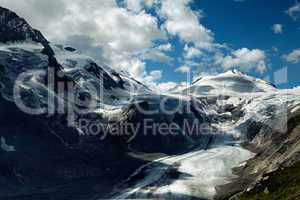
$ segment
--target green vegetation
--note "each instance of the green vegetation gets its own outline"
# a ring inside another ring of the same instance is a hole
[[[261,185],[256,188],[252,191],[242,195],[239,199],[240,200],[300,200],[300,162],[293,166],[270,174],[268,180],[262,182]]]

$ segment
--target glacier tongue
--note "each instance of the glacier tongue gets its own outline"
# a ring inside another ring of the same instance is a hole
[[[188,154],[183,157],[178,169],[179,172],[185,174],[189,174],[190,177],[185,178],[184,175],[173,182],[167,186],[163,186],[157,189],[154,193],[156,195],[166,195],[167,199],[173,199],[172,196],[176,196],[199,197],[209,199],[213,198],[216,193],[215,186],[226,184],[233,177],[231,169],[237,166],[246,160],[250,159],[254,154],[240,147],[236,146],[222,146],[207,150],[198,151],[194,153]]]

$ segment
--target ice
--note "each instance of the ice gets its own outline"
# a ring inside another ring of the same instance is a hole
[[[234,177],[232,173],[232,168],[239,165],[244,161],[250,159],[254,154],[240,147],[228,146],[211,149],[206,151],[199,151],[194,155],[183,160],[178,169],[182,173],[192,176],[187,178],[183,177],[174,182],[170,185],[159,188],[155,193],[158,194],[166,194],[170,193],[182,195],[193,196],[211,199],[216,193],[215,186],[222,185],[228,183],[229,180]]]
[[[155,161],[155,166],[147,165],[149,174],[131,190],[115,198],[116,199],[122,199],[130,197],[136,193],[148,194],[150,192],[155,196],[163,197],[167,199],[171,199],[173,195],[178,195],[190,197],[195,197],[208,199],[212,199],[216,193],[216,186],[222,185],[228,183],[234,176],[232,173],[232,168],[238,166],[247,160],[254,156],[254,154],[238,146],[225,146],[223,147],[219,147],[208,150],[197,151],[178,156],[173,156],[160,159]],[[170,184],[161,187],[149,186],[154,183],[166,181],[164,177],[168,171],[170,166],[174,166],[176,165],[179,172],[183,174],[176,180]],[[141,169],[135,173],[140,173]],[[157,163],[162,163],[162,165],[158,165]]]

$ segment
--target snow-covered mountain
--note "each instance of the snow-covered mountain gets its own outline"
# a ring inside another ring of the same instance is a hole
[[[184,90],[183,92],[189,92],[195,95],[207,95],[214,94],[214,95],[218,94],[222,95],[222,94],[226,95],[243,94],[249,93],[272,92],[276,92],[277,90],[275,86],[263,80],[252,77],[245,74],[236,70],[231,70],[221,74],[214,76],[208,76],[200,77],[195,80],[190,87]]]
[[[284,164],[288,166],[300,160],[298,156],[300,147],[296,135],[291,133],[300,123],[298,119],[300,115],[300,89],[280,90],[267,82],[236,71],[231,71],[215,76],[201,77],[188,88],[180,92],[162,95],[156,94],[146,86],[123,73],[116,71],[94,59],[69,46],[50,44],[40,32],[34,29],[24,20],[11,11],[0,7],[0,169],[0,199],[88,199],[111,198],[115,199],[138,198],[195,199],[212,199],[218,195],[220,186],[232,182],[233,174],[232,168],[237,167],[252,175],[240,187],[226,193],[223,197],[248,188],[260,180],[264,173],[274,170]],[[47,109],[52,112],[43,112],[32,115],[20,109],[20,100],[28,107],[36,109]],[[100,123],[102,127],[95,136],[85,127],[97,127]],[[121,134],[123,124],[130,124],[125,134]],[[27,74],[20,82],[19,78],[22,72]],[[161,135],[162,127],[174,127],[166,130]],[[17,97],[14,93],[16,88],[20,90]],[[85,122],[84,126],[80,126],[81,119]],[[95,102],[92,107],[88,106],[91,101]],[[88,108],[84,113],[79,111]]]

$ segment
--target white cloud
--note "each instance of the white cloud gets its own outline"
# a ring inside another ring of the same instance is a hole
[[[161,0],[143,0],[144,3],[146,7],[151,7],[157,4],[159,4],[159,1]]]
[[[118,5],[115,0],[55,0],[51,1],[31,0],[0,0],[0,5],[16,11],[21,16],[25,18],[32,26],[42,31],[49,40],[61,43],[67,43],[97,58],[103,62],[117,70],[121,70],[126,72],[137,79],[144,81],[148,84],[156,88],[160,87],[158,83],[162,75],[162,71],[158,72],[147,72],[146,61],[151,60],[159,62],[168,62],[174,59],[167,54],[174,48],[168,41],[169,36],[177,36],[185,45],[182,57],[181,55],[176,58],[182,66],[175,71],[185,73],[199,66],[205,65],[209,62],[213,62],[215,57],[219,57],[216,62],[225,69],[238,65],[247,69],[256,69],[262,71],[266,69],[265,55],[263,51],[259,50],[255,50],[241,49],[228,54],[230,56],[218,56],[224,47],[214,42],[214,34],[201,23],[202,12],[191,9],[190,4],[193,0],[125,0],[123,6]],[[146,12],[151,6],[159,16],[155,16]],[[195,62],[194,58],[201,58],[201,62]],[[169,83],[161,87],[166,87],[173,84]],[[242,55],[237,55],[240,52],[247,51]],[[158,21],[162,20],[163,25]]]
[[[151,60],[157,62],[169,62],[173,60],[173,58],[167,55],[166,56],[166,52],[169,52],[172,48],[172,46],[169,42],[168,44],[164,44],[154,47],[147,49],[144,51],[140,53],[140,58],[144,60]]]
[[[187,59],[191,59],[196,58],[202,55],[202,52],[198,49],[194,47],[190,47],[187,45],[185,45],[184,49],[185,53],[184,57]]]
[[[190,72],[191,69],[189,69],[191,68],[185,65],[184,65],[180,67],[175,70],[175,72],[186,73]]]
[[[300,16],[300,2],[298,2],[296,1],[294,5],[287,10],[286,11],[286,12],[289,16],[295,20],[297,20]]]
[[[144,77],[146,75],[145,68],[145,62],[142,62],[140,59],[134,58],[131,59],[127,58],[123,60],[122,61],[122,57],[121,59],[116,61],[116,62],[121,70],[129,72],[129,74],[137,79]]]
[[[161,70],[156,70],[148,72],[146,70],[146,63],[137,58],[133,58],[131,59],[127,58],[122,61],[117,61],[118,64],[119,62],[119,69],[125,71],[127,71],[132,77],[146,85],[154,91],[160,92],[160,84],[164,84],[162,83],[158,83],[159,81],[162,77],[163,71]]]
[[[170,43],[166,43],[168,44],[163,44],[158,46],[157,49],[163,51],[171,51],[172,49],[172,44]]]
[[[177,83],[173,82],[163,82],[165,83],[161,83],[157,85],[157,90],[162,93],[170,91],[175,89],[178,85]]]
[[[147,75],[144,79],[144,81],[150,83],[154,82],[158,80],[162,77],[162,71],[160,70],[153,70],[155,71],[151,71],[148,76]]]
[[[144,83],[149,86],[152,90],[157,92],[160,93],[164,93],[169,91],[177,87],[177,83],[173,82],[166,82],[158,83],[158,80],[161,79],[162,75],[162,71],[160,70],[154,70],[156,71],[151,71],[148,75],[143,78],[143,83]]]
[[[44,31],[48,28],[47,27],[51,21],[59,21],[59,19],[63,18],[65,13],[66,11],[67,13],[66,4],[67,2],[63,0],[48,1],[32,0],[28,1],[24,0],[20,0],[16,1],[12,0],[0,0],[0,5],[7,8],[11,9],[18,14],[24,18],[32,25],[36,28]]]
[[[272,27],[273,32],[276,34],[282,34],[283,32],[283,25],[279,24],[274,24]]]
[[[159,49],[151,49],[145,53],[141,56],[142,59],[147,60],[151,60],[157,62],[161,62],[163,63],[172,61],[173,58],[172,58],[168,56],[164,53],[163,52],[158,50]]]
[[[70,44],[85,48],[83,51],[88,51],[95,56],[96,52],[99,54],[97,58],[116,69],[124,70],[128,72],[133,76],[139,76],[143,77],[147,74],[145,64],[141,58],[134,57],[138,52],[142,52],[153,47],[157,39],[166,39],[166,32],[159,28],[157,18],[143,11],[139,12],[140,8],[140,1],[132,0],[127,0],[127,5],[134,11],[118,6],[115,0],[57,0],[51,1],[29,0],[20,0],[16,1],[6,0],[0,0],[0,4],[17,12],[21,16],[25,18],[32,26],[38,29],[51,41],[62,43],[69,42]],[[162,53],[153,54],[162,59],[167,59]],[[155,1],[144,1],[149,5]],[[77,41],[73,38],[84,40],[85,41]],[[94,50],[99,48],[99,52]],[[89,44],[89,46],[82,44]]]
[[[166,0],[162,1],[161,14],[166,20],[164,25],[169,34],[176,36],[180,36],[178,37],[185,42],[195,44],[195,46],[206,49],[211,49],[213,40],[213,35],[211,31],[203,26],[199,21],[202,13],[194,11],[189,7],[190,0]]]
[[[136,12],[140,12],[143,8],[141,0],[125,0],[126,5],[128,9]]]
[[[250,50],[246,48],[242,48],[234,51],[229,55],[224,57],[220,56],[216,58],[216,64],[220,64],[225,70],[232,68],[240,68],[247,71],[254,69],[261,73],[265,71],[267,68],[265,58],[266,60],[266,56],[264,51],[258,49]]]
[[[300,59],[300,49],[297,49],[293,50],[290,54],[282,56],[289,62],[294,63],[296,63],[294,64],[299,63]]]
[[[142,10],[146,7],[146,8],[150,8],[154,6],[157,6],[161,0],[124,0],[124,3],[127,8],[128,9],[133,11],[138,12]]]

